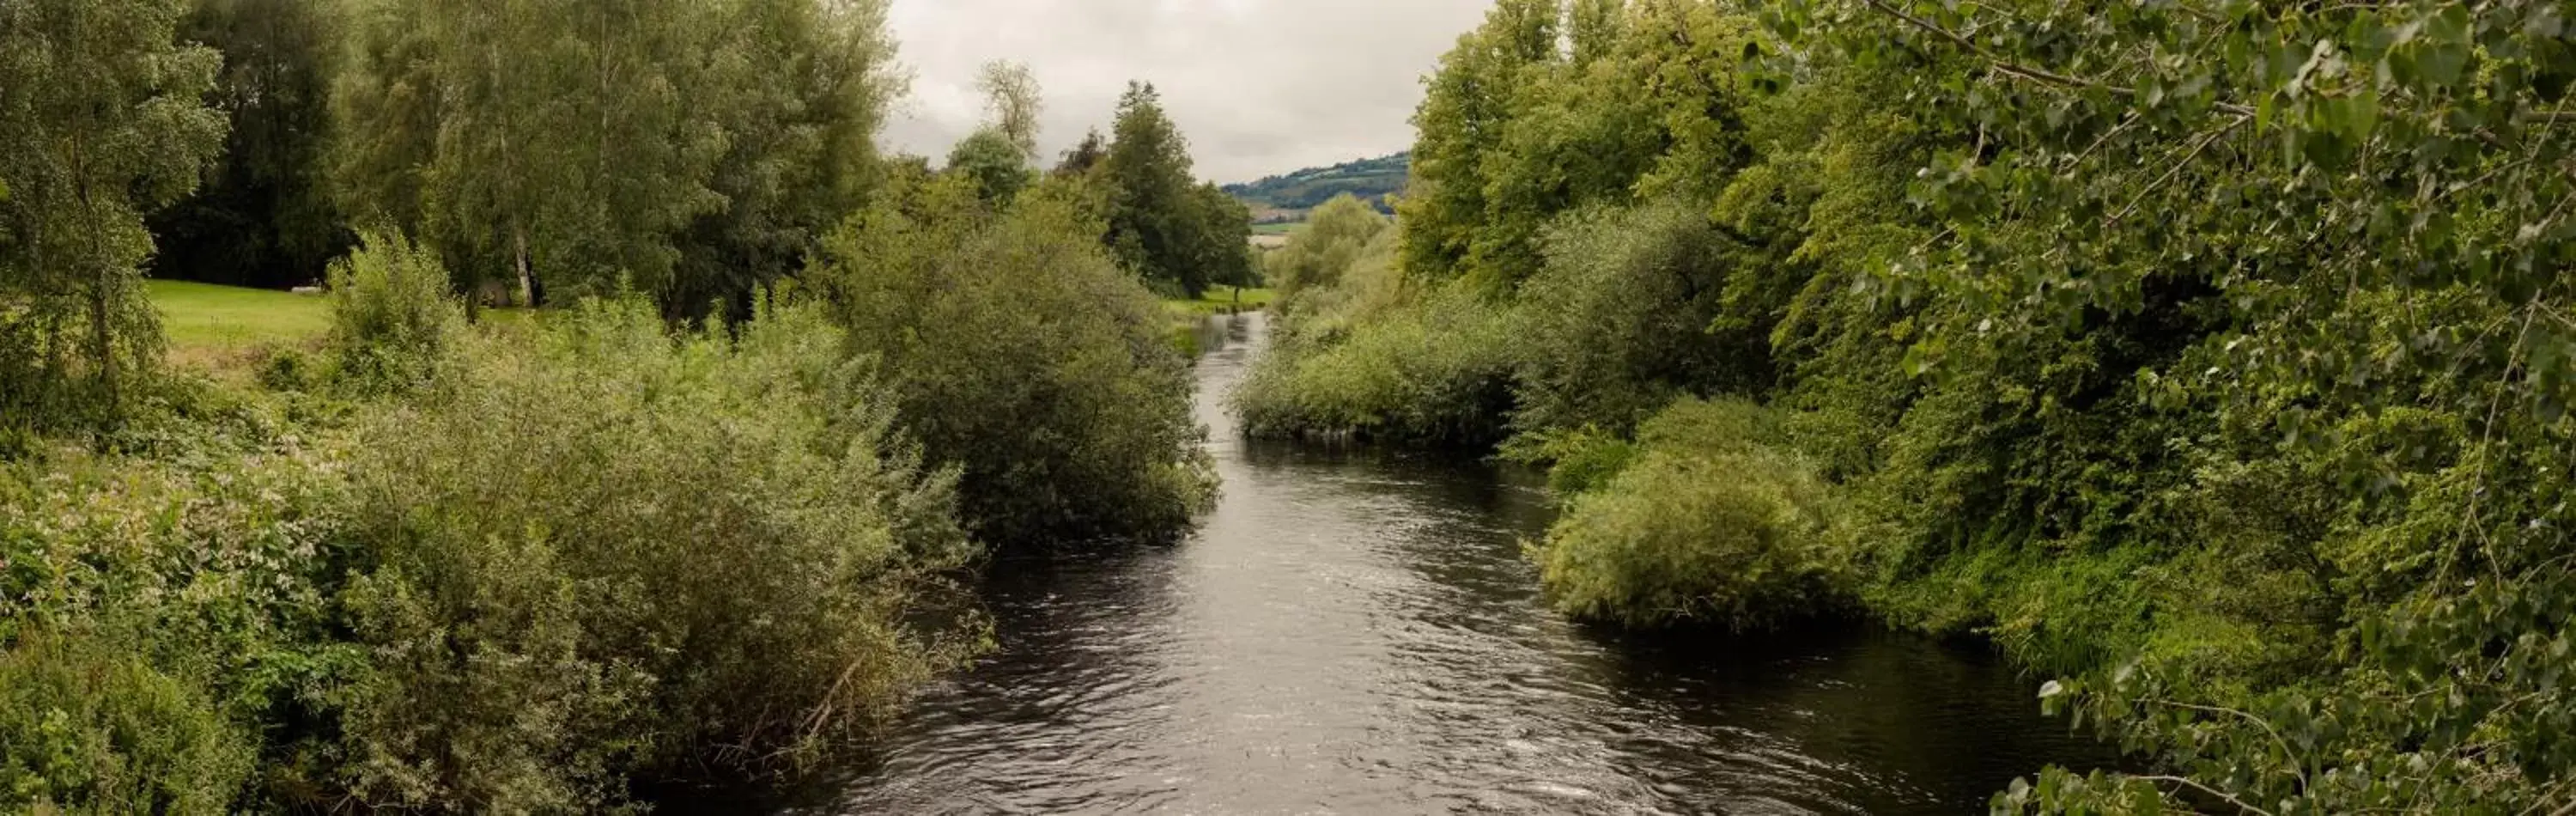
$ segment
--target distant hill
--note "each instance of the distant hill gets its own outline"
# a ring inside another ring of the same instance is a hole
[[[1385,196],[1402,191],[1407,178],[1410,152],[1340,164],[1324,168],[1310,168],[1246,184],[1228,185],[1224,190],[1250,206],[1259,218],[1265,211],[1287,211],[1273,214],[1271,220],[1293,213],[1298,215],[1344,193],[1353,194],[1387,211]]]

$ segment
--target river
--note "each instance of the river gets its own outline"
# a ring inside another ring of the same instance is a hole
[[[983,590],[995,619],[999,651],[923,698],[890,736],[882,761],[841,775],[788,813],[1246,813],[1754,813],[1981,814],[1991,792],[2047,763],[2100,764],[2106,749],[2037,714],[2033,686],[1980,647],[1870,631],[1807,632],[1756,638],[1618,636],[1570,624],[1548,611],[1518,547],[1548,522],[1549,498],[1529,476],[1473,461],[1245,442],[1234,430],[1222,399],[1263,346],[1261,315],[1216,319],[1199,367],[1199,414],[1225,485],[1223,499],[1195,538],[1178,547],[1028,557],[995,564]]]

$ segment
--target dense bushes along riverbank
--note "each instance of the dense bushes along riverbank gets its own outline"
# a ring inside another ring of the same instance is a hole
[[[2157,775],[2083,778],[2052,771],[1998,796],[1999,808],[2134,812],[2191,806],[2255,813],[2557,813],[2576,803],[2576,704],[2558,690],[2571,666],[2570,398],[2576,396],[2566,96],[2576,72],[2561,3],[2134,4],[1503,1],[1432,78],[1401,223],[1308,233],[1282,257],[1338,259],[1284,281],[1280,348],[1236,397],[1253,432],[1477,445],[1555,464],[1570,510],[1533,554],[1567,612],[1634,624],[1746,626],[1852,608],[1911,629],[1980,633],[2051,677],[2047,701],[2162,761]]]
[[[841,255],[829,292],[762,309],[753,321],[672,336],[653,305],[630,295],[515,324],[468,328],[435,259],[400,240],[372,241],[335,274],[335,332],[322,354],[281,351],[260,368],[261,387],[164,376],[100,453],[22,434],[0,492],[0,795],[10,802],[109,812],[322,808],[358,804],[432,810],[529,812],[592,809],[624,802],[627,779],[782,769],[850,750],[916,686],[981,648],[980,618],[948,582],[988,541],[1105,534],[1170,535],[1212,491],[1161,308],[1062,212],[1035,205],[998,214],[972,207],[923,213],[904,230],[859,218],[835,244],[883,246],[933,235],[969,238],[893,254]],[[1014,296],[911,300],[934,325],[890,323],[875,292],[967,268],[1010,270]],[[1043,396],[1060,392],[1117,401],[1111,413]],[[992,466],[989,450],[1019,450],[1014,469]],[[864,313],[875,334],[842,328]],[[1008,427],[964,420],[1009,415]],[[1023,321],[1030,307],[1062,317]]]

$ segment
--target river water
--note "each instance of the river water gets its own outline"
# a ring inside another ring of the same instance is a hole
[[[1263,346],[1261,315],[1215,319],[1199,369],[1199,418],[1207,424],[1225,495],[1196,538],[1179,547],[1033,557],[996,564],[985,587],[1000,647],[977,668],[931,692],[893,732],[883,761],[841,776],[790,813],[1245,813],[1806,813],[1961,814],[1982,812],[1992,792],[2050,762],[2086,767],[2107,760],[2105,748],[2036,713],[2033,686],[1980,648],[1874,632],[1801,633],[1756,639],[1617,636],[1569,624],[1547,610],[1519,546],[1548,522],[1549,498],[1529,477],[1471,461],[1280,446],[1241,440],[1222,400]]]

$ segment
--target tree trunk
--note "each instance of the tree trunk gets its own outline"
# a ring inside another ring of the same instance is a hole
[[[100,421],[101,431],[113,430],[120,413],[120,374],[113,343],[110,315],[109,272],[101,266],[99,277],[93,280],[89,293],[89,307],[91,322],[91,346],[98,365],[103,412]]]
[[[529,260],[527,240],[523,229],[513,227],[514,263],[519,279],[523,305],[532,309],[537,305],[535,284]]]

